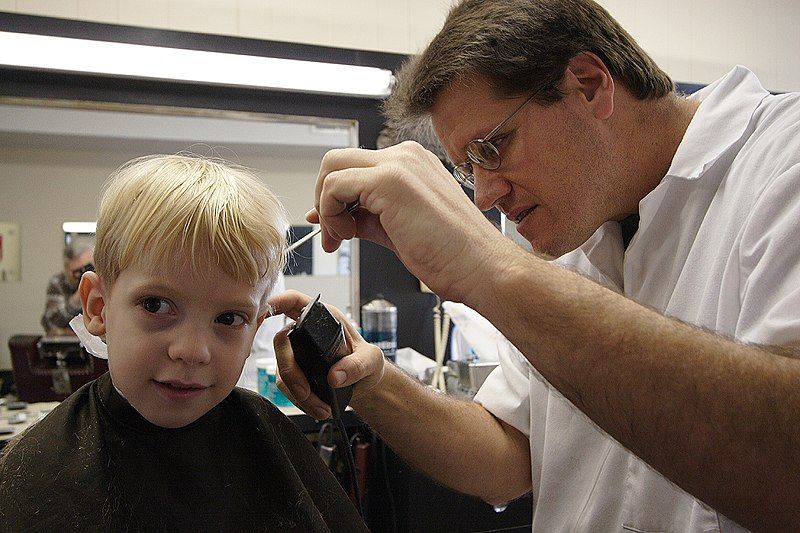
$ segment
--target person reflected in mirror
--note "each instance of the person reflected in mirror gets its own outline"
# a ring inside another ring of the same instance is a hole
[[[48,282],[46,293],[46,304],[41,320],[41,324],[47,336],[75,335],[69,327],[69,322],[82,311],[78,287],[81,277],[85,272],[94,270],[93,259],[93,246],[87,243],[65,245],[63,252],[63,270],[53,275]]]

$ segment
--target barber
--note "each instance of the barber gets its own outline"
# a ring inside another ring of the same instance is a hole
[[[465,303],[489,319],[515,347],[503,350],[500,365],[471,403],[460,402],[426,389],[383,360],[378,349],[353,336],[354,353],[334,366],[328,378],[333,386],[355,384],[352,406],[403,458],[441,483],[496,504],[533,492],[535,531],[681,531],[800,530],[800,363],[794,349],[800,339],[800,108],[798,95],[770,96],[751,72],[739,67],[691,98],[677,94],[671,81],[607,12],[589,0],[466,0],[454,8],[430,46],[402,69],[386,109],[393,121],[431,118],[434,132],[454,164],[456,180],[476,191],[474,206],[435,156],[412,141],[380,150],[337,149],[324,156],[309,221],[321,223],[323,248],[330,253],[345,239],[366,238],[394,250],[406,267],[442,298]],[[330,411],[309,390],[283,334],[275,338],[282,385],[308,413],[323,419]],[[559,259],[551,262],[525,252],[498,233],[479,211],[495,207],[503,211],[538,253]],[[272,299],[277,311],[295,317],[308,298],[293,291]],[[634,214],[640,217],[636,236],[626,244],[619,223]],[[356,200],[361,208],[352,215],[344,207]]]
[[[65,246],[62,254],[63,264],[63,269],[52,276],[48,282],[46,293],[46,304],[41,320],[41,324],[48,336],[69,335],[75,335],[69,325],[70,320],[81,312],[81,304],[78,286],[83,273],[90,270],[94,270],[93,261],[93,247],[88,244],[71,244]]]

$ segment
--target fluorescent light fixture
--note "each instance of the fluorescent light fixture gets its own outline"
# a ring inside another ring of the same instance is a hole
[[[0,32],[0,65],[37,69],[110,75],[116,76],[192,82],[294,91],[354,95],[381,98],[389,95],[393,80],[391,71],[380,68],[193,50],[8,32]]]
[[[81,234],[96,234],[96,222],[65,222],[61,225],[64,233]]]

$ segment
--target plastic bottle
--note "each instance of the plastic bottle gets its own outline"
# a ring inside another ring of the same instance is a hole
[[[259,394],[265,397],[275,405],[280,407],[293,405],[289,399],[280,391],[276,384],[277,363],[275,359],[271,358],[261,358],[256,360],[258,390]]]
[[[394,362],[396,358],[397,342],[397,307],[387,300],[379,297],[361,306],[361,328],[364,339],[382,349],[386,358]]]

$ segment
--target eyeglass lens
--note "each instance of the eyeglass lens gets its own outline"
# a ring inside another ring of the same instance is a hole
[[[468,145],[466,151],[469,159],[474,163],[488,170],[496,170],[500,165],[500,159],[499,152],[495,146],[489,141],[485,140],[473,140]]]

